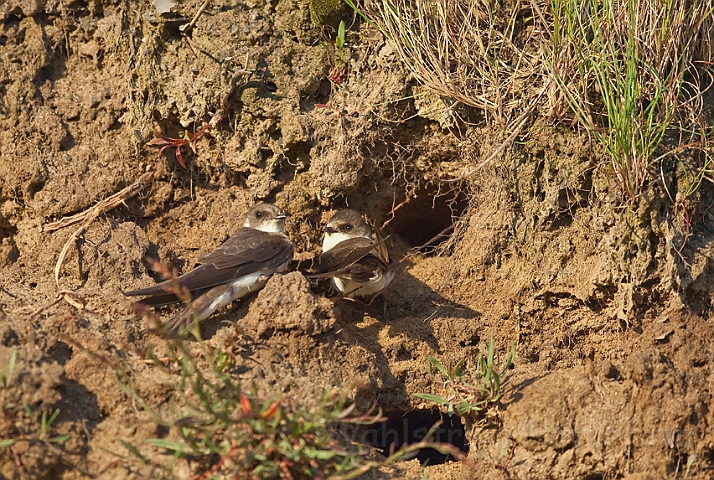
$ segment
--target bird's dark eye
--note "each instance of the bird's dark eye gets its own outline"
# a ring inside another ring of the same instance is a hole
[[[344,230],[349,231],[353,229],[353,226],[351,224],[347,224],[344,226]]]
[[[263,215],[263,213],[259,211],[257,213],[256,211],[256,216],[257,218],[261,218]]]

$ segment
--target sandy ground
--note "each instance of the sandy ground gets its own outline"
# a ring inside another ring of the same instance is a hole
[[[297,250],[291,273],[273,278],[262,292],[222,310],[200,326],[208,345],[234,342],[239,378],[267,397],[284,394],[289,404],[309,403],[320,389],[362,380],[352,399],[363,412],[373,402],[397,418],[412,410],[426,414],[435,406],[413,396],[417,392],[440,393],[427,368],[430,355],[449,365],[463,359],[471,366],[492,335],[501,359],[515,340],[518,354],[500,405],[487,416],[463,419],[468,453],[478,472],[453,461],[429,467],[428,478],[612,479],[710,478],[713,469],[711,303],[713,298],[711,185],[707,182],[686,207],[692,228],[686,230],[683,210],[668,203],[657,184],[651,185],[640,208],[620,209],[614,177],[600,166],[603,158],[585,138],[538,121],[528,138],[488,167],[451,190],[437,179],[461,174],[488,155],[503,136],[485,127],[444,128],[438,120],[448,107],[439,97],[412,97],[418,87],[379,34],[365,25],[351,27],[345,64],[335,77],[336,53],[311,23],[308,4],[301,1],[214,2],[187,36],[179,30],[201,5],[187,0],[163,16],[148,2],[11,0],[0,7],[0,365],[6,366],[17,351],[13,378],[1,394],[0,439],[16,439],[14,446],[0,449],[0,478],[148,478],[155,471],[130,460],[123,442],[136,444],[168,434],[120,388],[114,368],[123,357],[146,404],[158,409],[170,404],[172,385],[146,360],[145,351],[165,349],[165,341],[153,333],[151,319],[138,316],[120,292],[153,284],[159,278],[148,269],[149,256],[183,272],[240,226],[244,212],[257,201],[272,201],[289,212],[287,231]],[[384,226],[398,273],[392,287],[370,306],[323,298],[299,272],[315,268],[325,222],[333,212],[349,205]],[[46,224],[85,210],[136,181],[146,171],[155,179],[133,197],[98,216],[70,246],[55,285],[54,268],[63,247],[79,225],[48,232]],[[174,138],[196,131],[221,109],[224,118],[182,151],[187,168],[180,166],[173,151],[147,146],[155,130]],[[60,408],[51,435],[69,435],[61,444],[43,440],[21,404],[37,415]],[[437,252],[398,260],[457,220],[454,234]],[[425,468],[415,459],[380,471],[381,478],[424,478]],[[175,472],[182,479],[200,472],[185,466]],[[73,305],[57,293],[68,289]],[[154,450],[153,462],[166,459]]]

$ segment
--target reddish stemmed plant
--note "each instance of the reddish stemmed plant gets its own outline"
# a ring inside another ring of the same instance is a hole
[[[197,140],[208,130],[216,125],[223,117],[221,113],[216,113],[210,121],[206,124],[196,133],[190,133],[185,129],[182,138],[176,138],[161,134],[157,131],[153,132],[155,138],[148,142],[148,145],[157,146],[161,146],[159,154],[163,153],[168,148],[175,148],[175,155],[178,162],[183,168],[187,168],[181,152],[181,147],[188,145],[195,155]]]

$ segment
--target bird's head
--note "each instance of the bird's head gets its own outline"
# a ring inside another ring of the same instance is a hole
[[[348,239],[357,237],[372,238],[372,229],[358,212],[350,209],[345,209],[337,212],[328,222],[325,228],[325,236],[323,242],[323,252],[330,250],[337,244]]]
[[[261,203],[251,208],[246,214],[243,225],[242,226],[270,233],[280,233],[284,232],[286,213],[281,209],[273,204]]]

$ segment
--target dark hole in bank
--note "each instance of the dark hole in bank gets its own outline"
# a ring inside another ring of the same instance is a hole
[[[385,457],[405,444],[410,445],[424,440],[428,431],[433,425],[441,420],[441,424],[430,441],[452,444],[464,453],[468,452],[469,448],[462,419],[456,415],[449,417],[436,410],[413,410],[406,412],[398,411],[387,414],[387,421],[369,426],[362,434],[362,439],[368,444],[380,450]],[[420,449],[416,457],[424,465],[442,464],[454,460],[451,456],[443,454],[431,448]]]
[[[446,229],[464,212],[468,205],[468,199],[463,193],[451,191],[437,196],[437,187],[429,186],[415,192],[416,196],[395,212],[395,219],[389,223],[389,230],[400,234],[407,238],[411,246],[421,246]],[[452,231],[447,231],[444,236],[440,237],[430,245],[437,245],[448,238]]]

